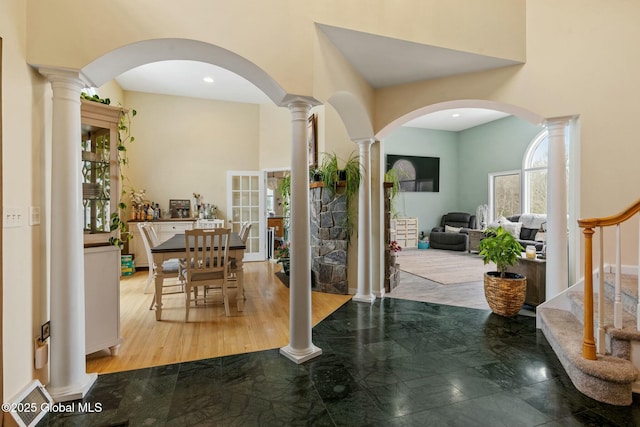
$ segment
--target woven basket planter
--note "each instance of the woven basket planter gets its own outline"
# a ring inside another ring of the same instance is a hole
[[[515,316],[521,309],[524,303],[526,295],[526,277],[515,273],[506,273],[504,278],[500,277],[498,272],[487,272],[484,276],[484,289],[486,299],[492,311],[497,314],[502,316],[509,317]]]

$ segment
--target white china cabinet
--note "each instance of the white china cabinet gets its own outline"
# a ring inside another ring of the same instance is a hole
[[[114,356],[117,352],[121,341],[120,332],[120,306],[119,302],[120,278],[120,248],[109,244],[109,238],[117,235],[110,231],[111,215],[117,213],[120,191],[118,160],[118,126],[122,109],[92,101],[82,100],[81,107],[82,149],[82,197],[85,252],[84,259],[85,281],[85,327],[86,341],[85,350],[87,354],[108,348]]]

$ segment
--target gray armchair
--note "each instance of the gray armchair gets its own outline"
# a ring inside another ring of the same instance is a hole
[[[440,226],[432,229],[429,237],[430,247],[436,249],[443,249],[461,251],[468,251],[468,238],[467,229],[476,229],[476,216],[468,213],[460,212],[452,212],[443,215]],[[446,226],[460,228],[460,232],[445,232]]]

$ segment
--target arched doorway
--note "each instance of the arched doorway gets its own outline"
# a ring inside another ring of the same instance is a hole
[[[60,325],[60,333],[52,340],[51,373],[50,392],[55,399],[62,401],[84,396],[96,379],[96,374],[86,374],[83,361],[85,352],[84,328],[75,326],[83,324],[85,314],[83,304],[68,297],[73,296],[80,301],[83,297],[84,269],[81,263],[69,261],[81,259],[83,255],[83,241],[82,230],[77,228],[79,213],[69,207],[81,199],[79,195],[81,176],[75,165],[81,156],[76,141],[80,140],[80,95],[82,88],[88,85],[99,85],[115,77],[117,73],[148,61],[168,59],[177,57],[229,65],[235,72],[248,77],[274,101],[287,104],[286,95],[280,86],[257,66],[228,51],[199,42],[179,40],[163,40],[137,43],[121,48],[102,57],[80,70],[40,66],[38,70],[50,80],[53,91],[52,144],[57,148],[51,174],[52,187],[51,210],[55,212],[64,211],[69,215],[52,215],[51,230],[51,265],[57,267],[52,269],[50,282],[52,295],[57,297],[51,300],[51,322]],[[63,257],[57,249],[63,240],[57,238],[61,230],[73,233],[66,243],[68,249]],[[158,300],[155,319],[160,320],[161,304]],[[307,99],[297,98],[300,105],[307,106],[311,104]],[[176,145],[183,140],[175,137]],[[241,298],[237,307],[241,311]],[[159,155],[167,157],[167,152]]]
[[[448,110],[456,108],[481,108],[495,110],[507,113],[532,125],[539,125],[539,127],[533,127],[532,131],[536,134],[549,127],[561,130],[563,136],[569,143],[569,151],[568,156],[572,166],[569,170],[568,180],[569,184],[568,193],[570,198],[567,206],[562,208],[566,216],[563,220],[565,224],[575,224],[579,202],[579,185],[580,167],[578,146],[579,142],[576,135],[577,120],[573,117],[569,117],[557,119],[545,119],[541,116],[516,106],[489,101],[477,100],[462,100],[441,103],[432,105],[416,110],[397,119],[382,129],[376,136],[382,141],[382,150],[388,151],[387,144],[390,136],[404,124],[417,117],[437,111]],[[579,273],[576,272],[579,262],[574,255],[579,247],[579,235],[575,227],[568,227],[569,231],[568,242],[566,236],[560,236],[568,245],[569,256],[567,261],[568,265],[568,275],[569,283],[574,283]],[[500,152],[486,153],[494,159],[505,154]],[[522,156],[519,157],[517,169],[521,168]],[[487,184],[487,175],[478,179]],[[465,210],[475,213],[475,205]],[[448,206],[458,206],[460,202],[454,201]],[[411,152],[402,152],[408,156]],[[437,212],[440,216],[446,212]],[[458,182],[458,186],[464,184]],[[427,223],[426,227],[430,229]]]

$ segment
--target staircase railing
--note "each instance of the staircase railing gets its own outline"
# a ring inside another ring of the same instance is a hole
[[[584,326],[582,352],[584,359],[597,360],[596,352],[605,354],[604,323],[604,227],[616,226],[616,243],[614,318],[614,327],[622,328],[622,317],[623,313],[621,283],[621,244],[620,225],[640,212],[640,200],[633,205],[617,215],[599,218],[583,219],[578,220],[578,226],[582,228],[585,241],[584,308]],[[599,231],[599,249],[600,256],[599,265],[598,316],[598,348],[597,352],[594,338],[593,279],[593,256],[592,239],[597,227]],[[637,302],[638,308],[637,312],[636,327],[640,330],[640,298]],[[638,267],[640,268],[640,224],[639,227]],[[640,296],[640,270],[638,276],[638,293]]]

